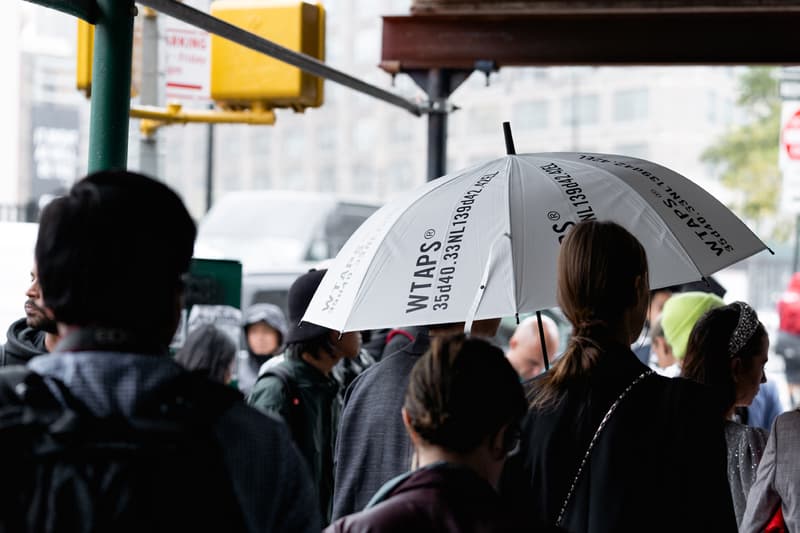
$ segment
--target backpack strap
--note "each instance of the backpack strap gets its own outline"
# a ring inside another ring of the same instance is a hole
[[[386,337],[385,344],[388,344],[395,337],[399,335],[407,338],[410,342],[414,342],[415,338],[412,334],[405,330],[398,328],[390,330]]]
[[[284,363],[273,366],[266,370],[258,379],[263,379],[269,376],[275,377],[281,382],[283,390],[287,398],[287,418],[286,422],[289,427],[294,440],[298,443],[302,442],[304,438],[302,404],[302,399],[299,393],[296,381],[290,369]]]

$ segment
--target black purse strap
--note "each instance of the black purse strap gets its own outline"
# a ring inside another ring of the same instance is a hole
[[[649,376],[655,373],[651,370],[647,370],[634,379],[620,394],[610,407],[601,421],[593,436],[574,477],[567,494],[563,501],[555,526],[561,527],[568,506],[573,496],[585,466],[589,459],[592,451],[603,430],[622,401],[635,386]]]

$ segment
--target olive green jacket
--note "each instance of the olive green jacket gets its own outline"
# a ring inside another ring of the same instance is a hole
[[[318,490],[321,514],[324,522],[330,521],[333,487],[333,453],[341,406],[337,396],[338,386],[334,379],[324,374],[301,359],[289,356],[275,367],[283,366],[295,385],[286,388],[281,379],[268,373],[260,376],[256,382],[248,398],[248,403],[263,412],[280,416],[289,426],[293,438],[309,466],[313,480]]]

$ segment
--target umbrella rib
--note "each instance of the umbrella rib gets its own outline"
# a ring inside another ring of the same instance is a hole
[[[570,160],[571,162],[595,171],[599,171],[608,176],[610,176],[632,191],[634,195],[642,199],[654,212],[655,210],[643,196],[624,180],[605,169],[582,162],[578,161]],[[706,279],[706,274],[700,268],[692,256],[670,226],[660,215],[657,216],[664,222],[664,226],[684,252],[691,262],[695,269],[701,277],[701,279]]]
[[[512,220],[512,182],[513,176],[510,168],[512,161],[511,156],[506,156],[507,159],[505,171],[508,178],[507,191],[507,200],[508,226],[510,246],[512,256],[511,261],[511,271],[514,290],[514,305],[515,313],[518,317],[519,309],[519,294],[521,291],[517,283],[517,276],[514,252],[514,234]],[[523,261],[524,259],[524,254],[520,254]]]

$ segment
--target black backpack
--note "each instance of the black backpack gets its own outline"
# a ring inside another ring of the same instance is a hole
[[[214,421],[242,397],[234,390],[211,382],[198,374],[184,373],[138,400],[142,407],[133,418],[119,416],[100,418],[95,416],[58,380],[39,376],[22,367],[10,367],[0,371],[0,451],[4,460],[0,490],[0,532],[74,533],[115,532],[245,531],[244,522],[213,431]]]
[[[290,369],[282,363],[271,367],[258,377],[259,380],[268,377],[274,377],[279,380],[288,399],[287,418],[285,421],[290,430],[293,440],[298,444],[304,442],[305,432],[304,416],[302,403],[303,401],[298,389],[295,379]]]

